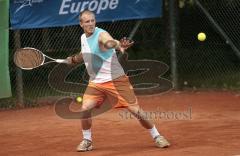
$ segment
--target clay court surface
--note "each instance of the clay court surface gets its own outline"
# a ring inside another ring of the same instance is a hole
[[[147,112],[162,112],[162,114],[152,117],[157,127],[160,131],[172,144],[170,148],[164,149],[160,149],[156,148],[148,132],[143,128],[139,124],[136,119],[132,119],[121,109],[117,109],[111,110],[94,118],[93,132],[94,150],[86,153],[79,153],[74,150],[81,140],[81,128],[80,121],[76,119],[69,120],[61,118],[54,113],[54,105],[47,105],[36,108],[29,108],[18,110],[4,110],[0,111],[0,155],[5,156],[9,155],[14,156],[22,155],[35,156],[67,156],[92,155],[112,156],[143,155],[150,156],[154,155],[165,156],[227,156],[240,155],[240,93],[203,91],[201,92],[172,92],[157,96],[145,97],[139,97],[139,103]]]

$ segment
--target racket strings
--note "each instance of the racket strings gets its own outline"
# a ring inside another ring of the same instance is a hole
[[[36,62],[35,62],[37,66],[38,62],[40,62],[42,63],[43,61],[43,57],[40,56],[43,56],[41,52],[37,52],[39,53],[33,53],[35,54]],[[39,54],[40,54],[40,55],[39,56]]]
[[[39,51],[35,49],[29,48],[22,48],[24,49],[19,49],[14,55],[14,61],[17,66],[21,68],[30,69],[35,68],[41,65],[44,61],[44,55]]]
[[[36,52],[35,52],[30,56],[32,61],[31,60],[32,66],[38,66],[39,63],[38,63],[40,59],[39,58]]]
[[[32,66],[32,67],[35,67],[36,66],[36,63],[34,64],[34,57],[32,57],[31,55],[29,55],[30,58],[30,60],[28,60],[28,63],[30,64],[30,67]],[[28,58],[28,55],[27,52],[22,52],[23,57],[22,57],[22,61],[27,61],[23,59],[25,59]],[[31,60],[31,61],[30,61]],[[27,67],[26,68],[27,68]]]

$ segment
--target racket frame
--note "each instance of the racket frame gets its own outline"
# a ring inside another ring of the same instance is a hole
[[[31,70],[39,67],[43,65],[55,62],[58,63],[64,63],[68,64],[68,60],[66,59],[55,59],[46,55],[41,51],[35,48],[29,47],[25,47],[23,48],[19,48],[24,50],[28,49],[33,50],[38,52],[43,56],[43,60],[42,63],[37,66],[31,68],[27,68],[21,67],[15,63],[18,67],[24,70]],[[45,62],[46,58],[50,59],[52,61]]]

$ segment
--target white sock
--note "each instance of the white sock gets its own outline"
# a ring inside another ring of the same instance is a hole
[[[83,138],[88,140],[92,141],[91,134],[91,129],[87,129],[89,130],[82,130],[83,136]]]
[[[157,136],[160,135],[158,131],[155,126],[155,124],[152,129],[149,129],[149,131],[153,139]]]

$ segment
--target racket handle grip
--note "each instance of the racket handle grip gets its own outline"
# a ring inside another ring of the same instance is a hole
[[[68,60],[66,59],[56,59],[56,62],[59,63],[64,63],[68,64]]]

